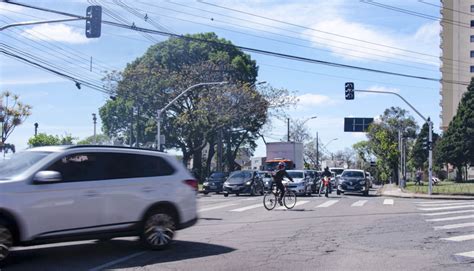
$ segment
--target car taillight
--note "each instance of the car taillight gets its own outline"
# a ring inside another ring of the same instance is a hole
[[[185,180],[184,183],[190,186],[195,190],[197,191],[198,189],[198,181],[194,179],[188,179],[190,180]]]

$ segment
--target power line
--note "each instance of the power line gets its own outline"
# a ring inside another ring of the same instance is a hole
[[[424,0],[418,0],[420,3],[436,7],[443,9],[449,10],[455,12],[462,14],[468,15],[470,16],[474,16],[474,14],[450,8],[435,4],[423,1]]]
[[[145,15],[138,13],[137,10],[137,9],[131,7],[126,4],[120,0],[113,0],[114,4],[119,6],[121,7],[132,14],[142,19],[146,22],[153,26],[157,29],[166,31],[170,32],[174,32],[157,22],[150,18],[146,12]]]

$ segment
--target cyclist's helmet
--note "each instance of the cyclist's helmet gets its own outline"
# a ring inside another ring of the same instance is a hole
[[[286,166],[287,165],[283,162],[279,162],[278,167],[278,169],[284,169]]]

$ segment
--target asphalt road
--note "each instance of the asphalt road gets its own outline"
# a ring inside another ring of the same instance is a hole
[[[334,192],[329,199],[316,197],[299,197],[297,205],[293,210],[277,209],[268,212],[262,205],[262,197],[230,196],[226,199],[221,195],[198,196],[200,222],[193,227],[178,232],[175,243],[166,251],[145,251],[134,238],[117,239],[107,242],[77,242],[16,249],[12,254],[9,264],[4,270],[106,270],[110,269],[131,270],[326,270],[474,270],[474,202],[421,200],[377,197],[372,190],[371,196],[346,195],[336,196]]]

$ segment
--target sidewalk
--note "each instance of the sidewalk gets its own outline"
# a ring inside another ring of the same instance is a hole
[[[431,195],[419,193],[414,193],[402,191],[399,187],[394,184],[386,184],[379,190],[377,194],[384,196],[402,198],[407,198],[430,199],[441,199],[464,200],[474,200],[474,196],[450,195]]]

